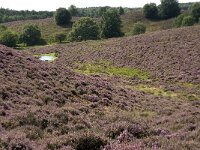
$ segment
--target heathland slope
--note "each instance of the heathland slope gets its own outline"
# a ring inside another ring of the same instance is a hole
[[[108,40],[98,41],[89,41],[77,43],[62,44],[53,46],[49,46],[41,48],[34,49],[30,49],[30,52],[35,53],[40,53],[57,52],[60,58],[54,63],[62,65],[63,63],[68,65],[72,67],[77,67],[77,62],[86,63],[93,63],[103,61],[108,61],[117,66],[123,66],[137,68],[146,71],[150,72],[152,76],[165,80],[170,80],[195,83],[200,83],[200,49],[200,26],[195,26],[193,27],[189,27],[156,32],[142,35],[129,37],[112,39]]]
[[[140,36],[121,38],[98,41],[92,41],[46,46],[42,48],[31,49],[22,52],[0,45],[0,149],[65,149],[88,150],[103,149],[107,150],[136,149],[199,149],[200,129],[199,123],[200,119],[200,108],[199,61],[199,33],[200,35],[199,25],[195,27],[152,33]],[[34,54],[49,53],[54,51],[58,57],[54,62],[46,62],[40,61],[30,55]]]

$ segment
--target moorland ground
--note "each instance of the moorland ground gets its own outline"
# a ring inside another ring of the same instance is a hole
[[[103,149],[107,150],[128,149],[200,149],[200,128],[199,124],[200,120],[200,50],[200,26],[190,27],[168,30],[131,37],[117,38],[106,40],[80,42],[32,48],[23,51],[19,51],[0,45],[0,145],[0,149],[75,149],[79,150],[88,149]],[[52,62],[43,62],[34,57],[39,54],[45,54],[47,53],[56,53],[57,59]]]

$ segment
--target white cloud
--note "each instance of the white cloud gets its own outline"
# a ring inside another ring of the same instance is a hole
[[[54,10],[58,8],[59,7],[68,7],[72,4],[76,5],[78,7],[83,7],[102,6],[111,6],[118,7],[116,6],[131,7],[142,7],[144,4],[152,2],[159,4],[160,2],[160,0],[0,0],[0,7],[13,9],[18,10]],[[189,2],[187,1],[193,2],[198,0],[180,0],[180,2]]]

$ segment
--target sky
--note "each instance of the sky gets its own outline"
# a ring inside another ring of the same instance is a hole
[[[137,7],[142,7],[147,3],[153,2],[157,4],[161,3],[160,2],[160,0],[0,0],[0,7],[12,9],[17,10],[46,10],[53,11],[60,7],[64,7],[67,8],[71,5],[73,4],[74,5],[77,7],[85,7],[102,6],[106,6],[119,7],[119,6],[132,8]],[[183,3],[190,2],[200,1],[200,0],[179,0],[179,2]]]

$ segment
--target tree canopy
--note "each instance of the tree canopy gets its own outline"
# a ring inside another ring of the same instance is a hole
[[[24,25],[23,32],[20,36],[20,41],[28,45],[28,46],[35,45],[39,43],[41,39],[41,33],[39,28],[37,27],[39,26],[33,25],[26,25],[25,27]]]
[[[122,24],[119,13],[118,12],[116,9],[110,9],[104,13],[101,20],[101,26],[100,24],[101,29],[101,33],[100,33],[102,38],[103,38],[120,37],[124,35],[121,30]]]
[[[72,19],[70,12],[65,8],[59,8],[56,10],[55,17],[55,21],[57,25],[61,25],[60,26],[69,24],[71,21],[71,17]]]
[[[146,18],[151,19],[157,19],[158,17],[158,11],[157,7],[155,3],[151,3],[149,4],[145,4],[143,8],[143,13]]]
[[[99,38],[99,28],[97,24],[93,19],[88,17],[84,17],[77,21],[73,24],[72,30],[69,34],[69,39],[70,41],[74,41],[91,40],[95,40]]]
[[[177,0],[161,0],[161,4],[158,6],[159,14],[160,18],[165,19],[166,19],[178,16],[180,14],[180,10],[181,10],[179,6],[179,4]]]

